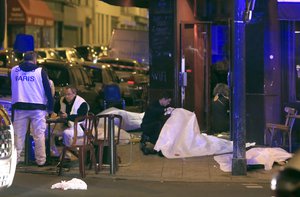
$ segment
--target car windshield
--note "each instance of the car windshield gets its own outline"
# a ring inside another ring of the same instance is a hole
[[[42,58],[47,58],[52,59],[59,60],[63,59],[53,50],[46,51],[38,50],[37,51],[38,55]],[[47,56],[47,52],[49,56],[48,58]]]
[[[67,69],[63,67],[57,67],[53,66],[43,65],[43,67],[45,67],[47,71],[49,78],[54,82],[55,86],[65,86],[69,84],[69,75]]]

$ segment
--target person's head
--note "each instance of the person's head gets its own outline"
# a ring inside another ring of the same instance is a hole
[[[23,59],[25,59],[23,60],[27,62],[31,62],[35,64],[36,64],[37,59],[37,55],[36,52],[32,51],[29,51],[25,53]]]
[[[77,91],[76,88],[75,88],[71,86],[66,86],[64,89],[64,95],[67,102],[71,102],[75,97],[77,95]]]
[[[218,83],[213,90],[213,94],[214,96],[217,95],[221,94],[222,95],[226,97],[230,97],[229,96],[230,91],[228,85],[223,83]]]
[[[170,104],[172,100],[171,98],[172,98],[171,94],[167,92],[163,92],[165,93],[162,93],[160,98],[159,101],[160,105],[165,107],[169,105],[170,105]]]

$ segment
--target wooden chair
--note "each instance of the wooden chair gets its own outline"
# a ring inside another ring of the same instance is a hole
[[[89,169],[91,169],[93,164],[95,169],[95,173],[98,173],[98,169],[96,163],[96,159],[95,154],[94,147],[92,143],[93,139],[94,127],[94,115],[90,113],[88,115],[82,116],[75,118],[74,125],[74,135],[72,144],[69,146],[64,145],[63,150],[60,158],[59,167],[59,175],[62,175],[62,169],[65,156],[67,151],[68,151],[77,156],[78,156],[79,164],[79,171],[82,178],[86,177],[85,168],[86,154],[89,150],[90,156],[90,162]],[[82,127],[84,134],[83,136],[77,136],[78,132],[78,127]]]
[[[271,146],[273,145],[274,137],[277,131],[279,131],[283,134],[282,139],[282,141],[281,145],[284,146],[285,146],[285,141],[286,141],[285,137],[287,134],[288,138],[289,148],[289,152],[293,151],[292,150],[292,130],[295,119],[295,115],[297,115],[297,110],[293,108],[289,107],[285,107],[286,116],[285,123],[283,124],[266,123],[266,126],[264,136],[264,144],[267,145]],[[267,139],[268,135],[269,137],[269,142]]]
[[[116,148],[118,146],[115,146],[119,143],[120,137],[120,131],[122,123],[122,116],[115,114],[100,114],[95,116],[95,123],[96,133],[94,134],[95,138],[94,141],[94,145],[98,147],[98,156],[97,154],[98,162],[98,168],[99,172],[102,169],[103,165],[103,156],[104,148],[105,146],[109,147],[110,151],[110,162],[111,174],[113,174],[118,168],[118,163],[117,159],[118,159]],[[115,139],[111,140],[111,131],[115,132],[114,133],[114,138]],[[114,144],[110,144],[112,140]]]

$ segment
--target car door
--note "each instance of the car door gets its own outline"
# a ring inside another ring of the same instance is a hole
[[[96,113],[98,113],[101,109],[101,104],[100,104],[98,92],[96,92],[89,77],[87,73],[83,68],[78,66],[79,67],[72,67],[74,68],[70,69],[71,73],[72,74],[74,79],[74,83],[76,83],[78,92],[78,96],[79,95],[84,98],[89,105],[90,107],[91,112]]]

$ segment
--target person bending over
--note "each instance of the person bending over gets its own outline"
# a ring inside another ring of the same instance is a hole
[[[171,102],[171,98],[170,94],[166,93],[162,93],[162,95],[159,99],[152,102],[146,109],[141,125],[142,135],[140,145],[141,151],[146,155],[151,154],[155,154],[157,153],[154,149],[155,144],[159,136],[161,129],[167,118],[166,113],[167,109]]]

